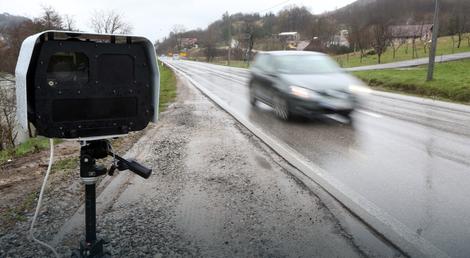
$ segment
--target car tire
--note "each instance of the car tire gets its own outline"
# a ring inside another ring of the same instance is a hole
[[[289,112],[288,104],[286,100],[279,96],[275,96],[273,99],[273,107],[275,115],[280,119],[286,121],[290,119],[291,117],[290,110]]]
[[[257,98],[255,92],[255,84],[252,82],[250,82],[249,89],[249,101],[251,105],[252,106],[256,106],[257,100]]]
[[[353,119],[352,115],[353,111],[351,110],[347,110],[349,111],[345,111],[338,113],[342,116],[348,120],[348,124],[352,124],[353,123]]]

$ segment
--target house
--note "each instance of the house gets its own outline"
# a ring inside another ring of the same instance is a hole
[[[337,46],[341,47],[345,47],[349,48],[350,46],[349,39],[348,41],[349,34],[348,30],[340,30],[338,34],[334,35],[333,39],[329,42],[327,43],[327,47]]]
[[[278,34],[278,38],[283,46],[284,49],[289,50],[296,50],[300,39],[300,36],[298,32],[282,32]]]
[[[190,49],[193,48],[197,48],[197,44],[198,40],[197,38],[181,38],[181,44],[182,48]]]
[[[389,32],[391,37],[393,41],[402,41],[400,42],[410,41],[418,39],[424,41],[428,41],[431,39],[432,33],[433,24],[423,24],[421,25],[397,25],[389,27]]]
[[[299,33],[297,32],[282,32],[278,34],[279,39],[284,42],[290,42],[295,41],[295,42],[299,41],[300,37]]]

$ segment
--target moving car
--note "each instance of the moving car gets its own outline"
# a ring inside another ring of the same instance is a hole
[[[250,69],[251,75],[249,86],[249,94],[250,102],[253,106],[260,101],[272,106],[276,115],[286,121],[294,115],[311,116],[319,114],[339,114],[345,116],[351,121],[351,114],[358,104],[358,94],[366,93],[370,90],[358,79],[342,70],[328,55],[316,52],[296,51],[274,51],[270,52],[262,52],[257,55]]]

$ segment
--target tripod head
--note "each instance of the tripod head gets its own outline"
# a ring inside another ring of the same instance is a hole
[[[95,140],[97,141],[84,142],[81,148],[80,158],[81,170],[81,176],[84,181],[101,176],[107,173],[110,176],[114,175],[116,169],[120,171],[129,170],[146,179],[150,177],[152,170],[142,165],[134,160],[127,160],[116,154],[112,150],[109,140]],[[113,163],[109,169],[100,165],[96,165],[96,160],[105,158],[108,156],[114,157]]]

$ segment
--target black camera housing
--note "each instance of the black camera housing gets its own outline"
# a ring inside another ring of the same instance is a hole
[[[26,75],[27,113],[28,120],[34,125],[39,135],[53,138],[77,138],[117,136],[144,129],[150,121],[155,121],[158,110],[159,77],[155,51],[148,40],[124,35],[106,35],[88,34],[84,37],[79,33],[55,32],[44,32],[36,39]]]

